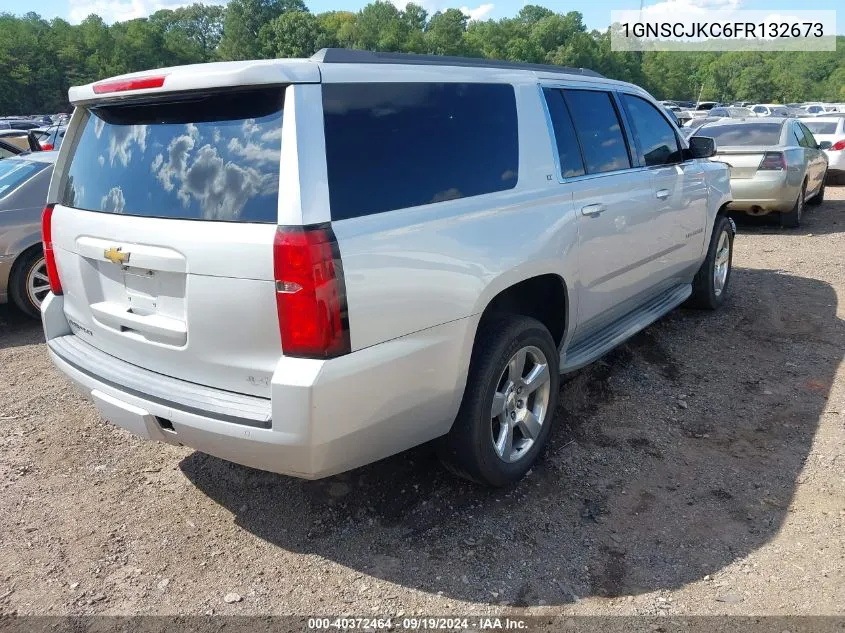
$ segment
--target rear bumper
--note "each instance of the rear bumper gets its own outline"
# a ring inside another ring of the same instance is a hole
[[[777,174],[762,176],[758,175],[752,178],[745,179],[731,178],[731,188],[733,195],[733,199],[729,206],[731,210],[765,212],[787,212],[792,209],[800,191],[800,180],[794,185],[790,183],[786,175],[782,172]]]
[[[375,461],[447,433],[451,426],[463,393],[469,357],[462,342],[474,331],[474,319],[464,319],[419,332],[328,361],[282,358],[271,381],[271,399],[262,399],[204,387],[144,370],[93,348],[68,331],[62,312],[62,298],[49,295],[42,308],[50,356],[57,367],[74,382],[84,396],[93,401],[105,418],[130,431],[150,439],[186,446],[245,466],[311,479],[328,476]]]
[[[845,171],[845,151],[824,151],[828,159],[828,173],[836,173],[840,175]]]

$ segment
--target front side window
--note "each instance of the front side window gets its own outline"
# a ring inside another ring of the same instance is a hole
[[[216,93],[138,103],[92,107],[71,160],[61,200],[63,205],[86,210],[149,217],[267,223],[277,223],[283,101],[284,87]]]
[[[565,99],[573,120],[582,151],[587,174],[602,173],[630,168],[632,165],[620,120],[610,93],[602,91],[574,90],[564,90]]]
[[[332,220],[341,220],[512,189],[517,185],[519,164],[518,127],[514,87],[508,84],[439,83],[399,83],[325,84],[322,88],[326,153]]]
[[[681,162],[681,150],[673,128],[665,118],[647,101],[639,97],[623,93],[623,99],[632,123],[635,134],[647,166],[656,166],[672,164]]]

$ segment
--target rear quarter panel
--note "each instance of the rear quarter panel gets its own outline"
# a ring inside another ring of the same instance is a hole
[[[437,325],[479,315],[495,295],[519,281],[541,274],[557,274],[568,283],[576,273],[575,251],[577,232],[571,194],[557,183],[551,146],[536,84],[515,86],[519,118],[519,174],[516,188],[502,192],[333,222],[343,261],[353,350],[364,348]],[[570,313],[575,313],[574,297],[570,297]]]

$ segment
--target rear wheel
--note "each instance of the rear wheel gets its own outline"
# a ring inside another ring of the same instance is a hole
[[[528,471],[540,453],[549,435],[557,403],[559,380],[559,357],[557,348],[547,328],[537,320],[525,316],[504,315],[494,317],[482,326],[475,345],[464,396],[455,422],[449,434],[439,441],[439,454],[445,466],[454,473],[481,484],[498,487],[516,482]]]
[[[824,200],[826,180],[828,175],[826,173],[825,176],[822,180],[821,186],[817,194],[807,202],[808,205],[817,206],[822,204]]]
[[[41,304],[50,290],[49,279],[47,275],[46,261],[40,248],[34,248],[22,254],[15,263],[10,278],[10,296],[15,305],[29,316],[40,319],[40,312]]]
[[[802,186],[802,187],[794,206],[790,212],[781,214],[780,219],[781,226],[785,228],[797,228],[800,224],[802,218],[805,201],[806,187],[806,181]]]

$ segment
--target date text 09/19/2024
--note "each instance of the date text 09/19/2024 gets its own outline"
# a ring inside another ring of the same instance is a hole
[[[470,618],[462,617],[439,617],[371,618],[340,617],[336,618],[309,618],[307,624],[308,630],[422,630],[445,631],[486,630],[528,630],[528,625],[525,620],[512,618],[491,616]]]

